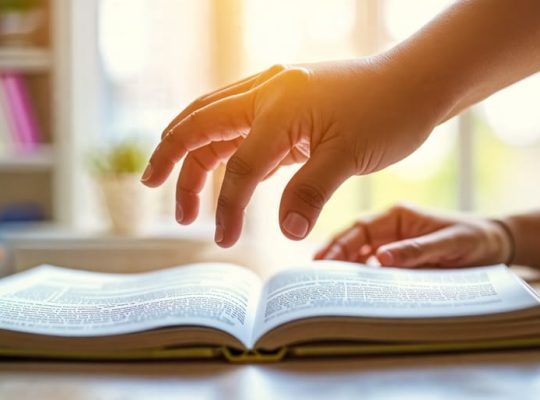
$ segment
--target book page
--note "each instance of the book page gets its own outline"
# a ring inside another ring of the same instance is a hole
[[[202,326],[220,329],[233,335],[244,343],[251,331],[262,284],[257,275],[242,267],[226,264],[195,264],[153,272],[133,274],[110,274],[73,270],[49,266],[43,266],[0,280],[0,329],[28,332],[39,334],[69,336],[93,336],[123,334],[167,326]]]
[[[412,270],[392,268],[378,268],[334,261],[319,261],[309,268],[298,268],[284,271],[271,278],[263,287],[253,339],[258,338],[275,327],[293,320],[311,317],[328,316],[350,316],[384,318],[422,318],[467,316],[497,313],[538,306],[540,301],[520,280],[503,265],[455,270]]]

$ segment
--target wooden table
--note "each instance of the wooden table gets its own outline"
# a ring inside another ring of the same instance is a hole
[[[0,363],[0,399],[7,400],[121,399],[258,399],[339,399],[343,398],[374,399],[518,399],[540,399],[540,351],[531,351],[410,357],[383,357],[304,362],[292,361],[269,365],[229,365],[221,363],[182,363],[176,362],[158,363],[102,364],[52,363]]]

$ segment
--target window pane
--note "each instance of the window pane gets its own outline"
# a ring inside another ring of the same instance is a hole
[[[104,122],[102,138],[105,142],[134,136],[146,139],[150,148],[159,141],[162,130],[181,110],[197,97],[213,89],[213,72],[211,62],[211,45],[213,31],[208,28],[212,16],[210,0],[159,0],[158,4],[149,0],[101,0],[99,4],[98,43],[102,64],[103,106]],[[174,224],[174,200],[175,182],[175,172],[161,189],[163,219]],[[210,198],[205,192],[203,196],[203,216],[209,216]]]
[[[476,160],[475,181],[477,209],[483,213],[495,214],[540,207],[540,189],[538,173],[540,169],[540,120],[538,114],[538,104],[540,104],[540,73],[514,85],[494,95],[483,102],[478,113],[475,124],[475,156]]]
[[[385,26],[388,39],[391,43],[400,42],[417,31],[437,14],[449,6],[455,0],[416,0],[412,1],[394,0],[383,0],[383,18],[385,22]]]
[[[109,137],[135,132],[142,132],[157,140],[160,132],[177,112],[195,97],[211,89],[210,51],[209,46],[211,32],[207,29],[209,18],[209,1],[171,0],[160,0],[158,8],[153,1],[143,0],[102,0],[100,4],[99,27],[99,48],[102,59],[106,89],[106,128]]]
[[[424,206],[446,208],[457,208],[457,183],[458,179],[457,160],[457,124],[455,119],[435,129],[431,135],[421,147],[410,156],[373,176],[372,191],[373,205],[375,209],[382,209],[403,201],[412,202]]]
[[[355,26],[356,10],[356,0],[292,0],[245,0],[244,27],[244,46],[248,71],[258,71],[278,62],[287,63],[306,62],[351,57],[358,53],[358,48],[353,34]]]
[[[406,201],[425,206],[451,208],[457,208],[458,192],[458,160],[457,137],[457,123],[454,119],[436,128],[429,138],[417,151],[400,162],[370,177],[371,198],[370,203],[372,209],[379,210],[384,209],[398,202]],[[403,40],[418,30],[438,13],[450,5],[453,1],[445,0],[418,0],[413,3],[399,0],[384,0],[383,17],[386,33],[386,43],[381,44],[386,48]]]

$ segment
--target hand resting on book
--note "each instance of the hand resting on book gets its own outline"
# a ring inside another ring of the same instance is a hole
[[[508,262],[512,258],[513,248],[512,239],[502,224],[493,220],[457,215],[452,216],[428,211],[408,205],[402,205],[391,208],[383,213],[358,220],[355,224],[338,235],[315,255],[316,259],[351,261],[364,263],[373,255],[384,266],[411,267],[461,267],[502,263]]]

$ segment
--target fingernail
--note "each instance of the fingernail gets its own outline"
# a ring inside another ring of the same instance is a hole
[[[292,236],[301,239],[305,237],[308,231],[309,227],[309,221],[303,216],[295,212],[290,212],[286,217],[283,223],[283,229]]]
[[[389,266],[393,265],[395,262],[395,258],[393,254],[389,251],[385,251],[381,253],[377,256],[377,257],[381,263],[381,264]]]
[[[183,219],[184,213],[183,214],[183,209],[180,203],[177,202],[176,205],[176,221],[179,223],[181,223]]]
[[[145,182],[151,177],[152,173],[152,167],[150,163],[146,168],[141,178],[141,182]]]
[[[215,237],[215,241],[216,243],[220,243],[223,241],[224,235],[224,231],[222,226],[218,224],[217,226],[216,224]]]

